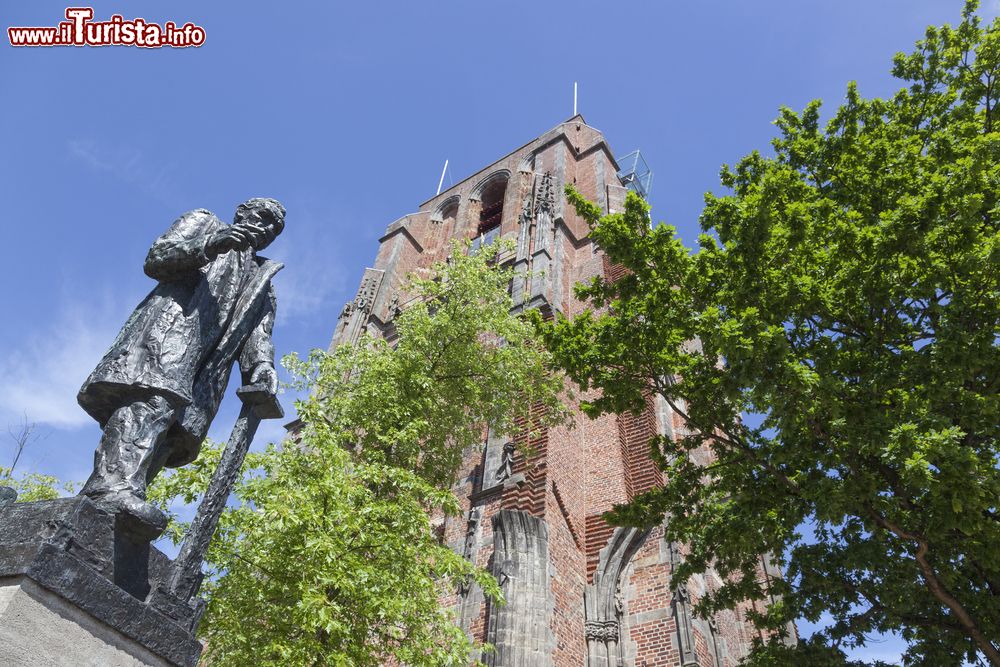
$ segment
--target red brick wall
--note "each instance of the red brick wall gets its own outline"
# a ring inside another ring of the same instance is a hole
[[[626,472],[625,481],[626,488],[630,500],[643,493],[662,485],[662,474],[652,459],[650,451],[650,441],[657,433],[656,419],[653,407],[653,400],[651,396],[647,398],[645,411],[638,415],[627,413],[617,416],[619,435]]]
[[[623,590],[626,601],[623,634],[627,633],[635,652],[635,667],[646,667],[680,664],[680,653],[677,644],[677,630],[672,609],[672,597],[669,578],[670,574],[662,538],[662,529],[655,529],[632,560],[632,571]]]
[[[551,597],[553,604],[551,627],[556,639],[553,654],[553,665],[584,665],[586,645],[584,634],[583,599],[585,559],[558,504],[555,494],[550,492],[547,497],[546,517],[549,528],[549,553],[552,575],[550,581]]]
[[[626,275],[628,271],[622,264],[614,264],[607,256],[602,254],[603,270],[605,279],[610,282],[615,282],[625,275]]]
[[[526,424],[521,420],[518,431],[513,439],[518,449],[514,462],[514,475],[523,474],[525,479],[523,483],[504,490],[502,506],[506,508],[522,510],[534,516],[544,517],[546,505],[549,433],[545,431],[529,435]],[[539,410],[540,406],[533,406],[532,412]],[[529,456],[522,455],[523,451],[529,451]]]

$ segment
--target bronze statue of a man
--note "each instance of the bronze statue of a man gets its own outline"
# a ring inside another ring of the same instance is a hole
[[[194,460],[224,395],[234,361],[239,362],[243,383],[258,386],[273,394],[278,389],[271,332],[277,306],[271,280],[282,265],[256,255],[284,229],[285,209],[276,199],[251,199],[238,207],[232,224],[228,226],[204,208],[185,213],[153,244],[145,260],[144,272],[160,283],[132,313],[110,349],[84,383],[78,395],[79,404],[102,425],[103,436],[95,454],[94,470],[81,492],[109,511],[128,514],[159,530],[166,524],[162,513],[145,500],[147,485],[164,466],[177,467]]]

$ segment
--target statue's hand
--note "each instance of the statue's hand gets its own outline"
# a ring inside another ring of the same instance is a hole
[[[250,385],[261,385],[267,388],[268,393],[276,395],[278,387],[278,381],[275,369],[271,366],[265,364],[256,367],[251,375]]]
[[[236,225],[247,237],[251,245],[255,250],[259,250],[267,245],[273,239],[273,235],[269,236],[269,226],[248,221],[241,221]]]
[[[252,247],[252,236],[250,231],[235,225],[230,225],[214,234],[206,246],[206,253],[213,258],[230,251],[235,250],[244,250]]]

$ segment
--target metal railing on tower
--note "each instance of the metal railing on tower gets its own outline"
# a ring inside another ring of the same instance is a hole
[[[653,173],[638,149],[620,158],[615,158],[621,170],[617,174],[623,185],[648,200],[651,190]]]

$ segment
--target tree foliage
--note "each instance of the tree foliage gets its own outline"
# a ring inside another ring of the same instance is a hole
[[[24,415],[21,423],[17,425],[8,425],[8,435],[15,451],[10,466],[0,466],[0,485],[12,488],[17,494],[17,502],[27,502],[59,498],[61,490],[71,494],[74,488],[73,483],[61,483],[55,476],[38,473],[14,472],[25,451],[42,437],[37,423],[29,421],[28,416]]]
[[[0,466],[0,485],[13,488],[17,493],[17,502],[27,502],[43,500],[51,500],[60,497],[60,488],[71,493],[74,487],[69,483],[61,484],[55,476],[38,473],[15,473],[11,467]]]
[[[788,619],[833,617],[824,637],[832,647],[858,645],[871,633],[899,631],[908,642],[907,664],[946,665],[984,658],[1000,666],[1000,469],[998,465],[1000,303],[998,299],[1000,158],[1000,21],[982,27],[969,1],[958,27],[930,27],[912,54],[897,54],[892,73],[907,84],[890,99],[864,99],[853,83],[830,121],[822,125],[818,100],[799,113],[782,108],[771,158],[755,151],[721,174],[726,196],[707,195],[698,252],[689,253],[669,226],[650,227],[647,204],[630,194],[623,213],[606,216],[570,189],[568,193],[601,247],[628,272],[616,283],[598,279],[578,290],[594,312],[544,327],[551,349],[572,378],[601,396],[585,407],[592,414],[642,408],[646,391],[660,394],[696,430],[692,435],[652,443],[667,483],[611,513],[618,523],[649,524],[669,515],[668,538],[692,545],[678,578],[715,566],[728,582],[701,604],[703,611],[765,596],[755,572],[758,555],[776,553],[788,576],[776,585],[781,598],[758,622],[777,631]],[[707,446],[715,455],[708,467],[697,464],[692,451]]]
[[[300,388],[310,390],[311,398],[296,404],[302,424],[297,441],[253,455],[235,492],[237,503],[227,510],[209,553],[208,612],[199,632],[207,642],[206,654],[212,665],[379,665],[388,662],[411,665],[468,665],[477,648],[439,603],[441,595],[472,577],[490,598],[498,599],[501,591],[492,577],[443,544],[432,528],[431,514],[457,515],[460,505],[451,490],[464,451],[481,443],[485,424],[512,431],[517,423],[542,428],[566,418],[559,396],[564,382],[550,371],[550,359],[531,325],[511,314],[510,273],[491,264],[492,249],[470,255],[458,245],[447,263],[412,281],[408,291],[415,297],[395,320],[398,338],[394,345],[373,337],[301,360],[293,356],[284,360]],[[220,448],[210,446],[195,465],[156,482],[150,494],[161,501],[177,497],[191,502],[205,486]]]

